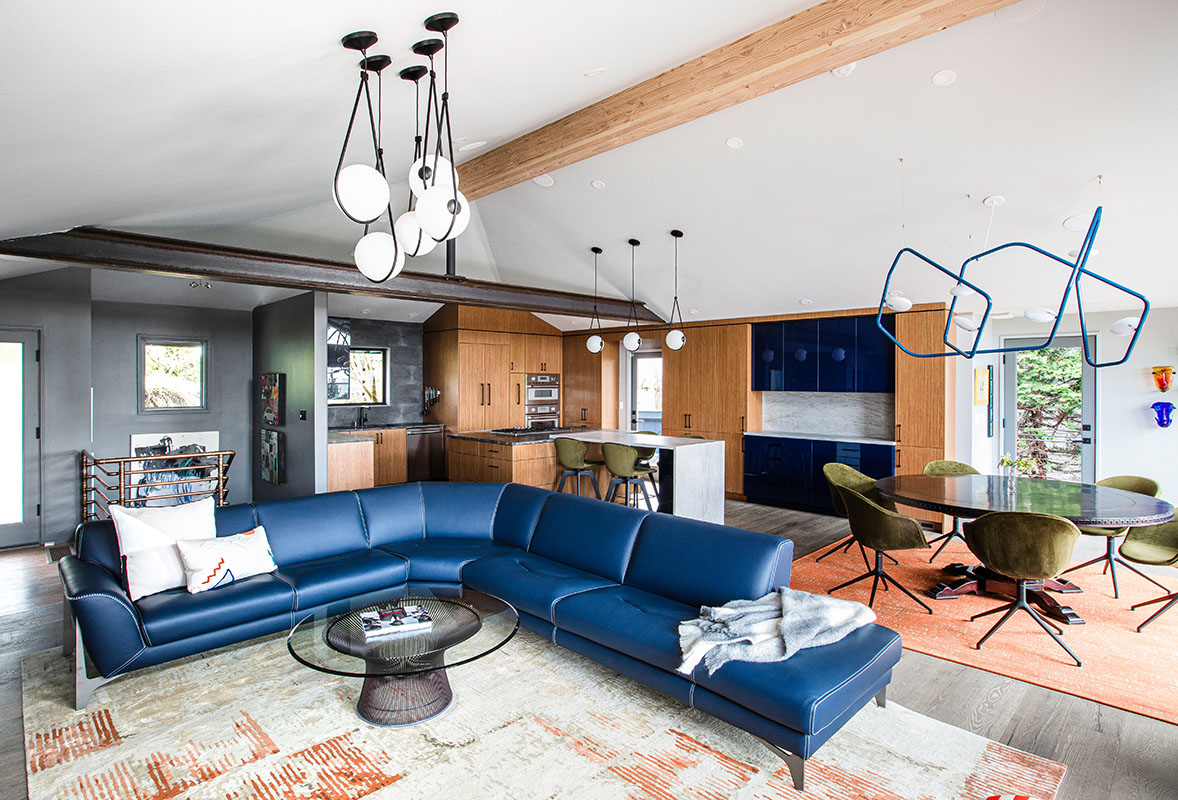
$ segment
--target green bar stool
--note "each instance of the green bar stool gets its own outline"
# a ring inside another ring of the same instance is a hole
[[[637,449],[631,446],[613,443],[602,443],[602,451],[607,469],[612,475],[607,491],[606,502],[613,502],[620,488],[625,487],[625,501],[628,506],[630,502],[630,485],[636,486],[640,489],[648,509],[654,511],[645,486],[645,478],[655,471],[653,467],[638,465]],[[635,492],[635,503],[637,500],[637,492]]]
[[[1017,598],[1010,603],[973,616],[970,621],[1005,611],[1003,617],[975,645],[976,650],[1019,610],[1025,611],[1081,666],[1081,661],[1061,640],[1062,629],[1046,619],[1026,602],[1028,585],[1041,586],[1044,580],[1056,577],[1069,561],[1080,532],[1070,520],[1058,516],[1027,512],[992,512],[963,525],[967,546],[987,568],[1015,580],[1017,588]]]
[[[1083,535],[1107,537],[1107,552],[1082,564],[1068,568],[1062,575],[1104,561],[1104,572],[1110,573],[1114,591],[1114,598],[1119,598],[1115,566],[1119,564],[1129,569],[1169,593],[1169,589],[1136,567],[1116,555],[1115,549],[1119,538],[1129,532],[1128,527],[1114,528],[1106,528],[1082,526],[1078,529]],[[1157,482],[1151,479],[1138,476],[1125,475],[1110,477],[1097,481],[1097,485],[1110,487],[1153,497],[1157,496],[1160,488]]]
[[[650,483],[655,495],[656,501],[659,496],[657,474],[657,468],[650,463],[657,453],[657,448],[651,447],[643,447],[635,446],[638,453],[638,466],[651,467],[655,470],[650,476]],[[656,436],[660,434],[653,431],[642,430],[636,432],[640,434]]]
[[[848,488],[870,499],[878,505],[892,512],[896,511],[895,503],[879,495],[875,488],[875,480],[848,465],[836,462],[823,465],[823,473],[828,483],[833,505],[837,514],[846,518],[848,515],[838,487]],[[853,535],[838,542],[830,549],[815,560],[818,562],[840,550],[845,553],[857,542]],[[865,549],[859,545],[867,568],[871,568]],[[895,559],[885,553],[885,557],[895,563]]]
[[[958,475],[981,474],[969,464],[952,460],[937,460],[928,463],[923,470],[923,474],[931,476],[947,476]],[[930,559],[930,564],[954,538],[965,541],[962,530],[962,518],[953,517],[953,530],[929,541],[930,545],[939,542],[943,542]]]
[[[1158,566],[1178,566],[1178,520],[1153,526],[1131,528],[1119,548],[1120,555],[1132,562],[1140,564]],[[1161,597],[1133,605],[1132,611],[1144,606],[1165,602],[1165,605],[1136,628],[1138,632],[1176,604],[1178,600],[1178,593],[1169,593]]]
[[[868,607],[873,605],[878,586],[882,582],[886,591],[889,584],[896,587],[932,615],[932,609],[885,571],[883,559],[886,551],[921,549],[929,548],[923,529],[917,520],[884,508],[863,495],[851,489],[839,486],[837,490],[847,513],[854,539],[864,547],[876,552],[875,566],[866,573],[829,590],[830,594],[870,577],[874,578]]]
[[[597,499],[602,499],[595,477],[595,468],[603,465],[604,461],[587,460],[585,456],[587,449],[587,443],[566,437],[554,437],[554,442],[558,459],[563,469],[557,492],[562,492],[566,481],[570,477],[575,476],[577,483],[577,494],[581,495],[581,477],[586,474],[590,480]]]

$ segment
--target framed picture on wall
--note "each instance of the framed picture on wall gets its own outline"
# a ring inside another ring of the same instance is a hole
[[[285,424],[285,373],[266,373],[261,376],[262,421],[263,425],[276,425],[280,426]]]
[[[285,480],[283,458],[284,454],[283,433],[275,430],[263,429],[261,433],[261,447],[259,463],[261,479],[280,486]]]

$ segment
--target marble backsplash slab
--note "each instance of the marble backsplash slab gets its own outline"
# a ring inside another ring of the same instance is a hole
[[[894,394],[888,393],[786,392],[766,392],[762,396],[762,429],[805,433],[828,434],[890,440],[894,438],[895,428]]]

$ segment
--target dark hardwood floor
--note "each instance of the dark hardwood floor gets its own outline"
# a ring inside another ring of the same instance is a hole
[[[1068,772],[1059,797],[1064,800],[1178,799],[1178,726],[907,650],[889,688],[889,698],[913,710],[996,741],[1067,764]],[[60,588],[55,568],[38,548],[0,553],[0,682],[0,796],[14,799],[27,797],[21,709],[21,657],[27,653],[60,646]],[[728,500],[726,507],[727,524],[793,538],[796,556],[806,555],[846,535],[845,520]],[[1175,642],[1158,642],[1159,647],[1175,646]]]

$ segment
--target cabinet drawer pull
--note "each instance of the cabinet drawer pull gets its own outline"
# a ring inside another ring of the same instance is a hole
[[[897,442],[901,441],[901,424],[897,422],[896,427],[896,438]]]
[[[520,405],[521,401],[521,384],[517,381],[517,405]]]
[[[741,429],[740,427],[741,432],[746,432],[746,419],[744,415],[742,415],[740,419],[741,419]]]
[[[485,405],[485,384],[480,383],[480,406]]]
[[[491,385],[489,382],[487,385],[487,406],[490,406],[492,403],[492,390]]]
[[[895,464],[895,468],[898,470],[900,467],[900,450],[896,450]]]
[[[499,469],[498,465],[490,464],[486,464],[487,468],[492,469]]]

